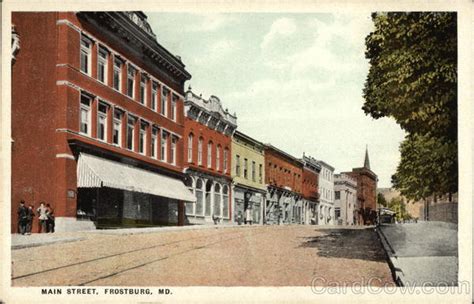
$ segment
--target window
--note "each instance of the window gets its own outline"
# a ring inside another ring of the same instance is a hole
[[[153,82],[152,85],[151,102],[151,109],[155,111],[156,111],[156,104],[158,85],[156,82]]]
[[[145,122],[141,122],[140,126],[139,143],[139,153],[144,154],[145,154],[146,140],[146,133],[147,125]]]
[[[102,47],[99,48],[98,57],[98,65],[97,76],[98,80],[105,84],[107,83],[107,67],[108,53],[106,49]]]
[[[202,165],[202,161],[203,139],[201,138],[199,138],[198,145],[198,165]]]
[[[89,39],[83,36],[81,39],[80,61],[80,70],[88,75],[92,74],[91,73],[91,49],[92,41]]]
[[[162,129],[161,140],[161,159],[162,161],[166,161],[167,157],[167,150],[168,146],[167,144],[168,134],[163,130]]]
[[[204,201],[203,188],[203,184],[204,186],[203,180],[199,178],[196,182],[196,197],[197,201],[196,202],[196,215],[203,215],[203,208],[204,204],[203,199]]]
[[[134,150],[134,134],[135,126],[134,128],[135,123],[135,119],[134,118],[129,116],[128,118],[127,129],[127,149],[132,150]]]
[[[239,176],[240,176],[240,156],[238,155],[236,155],[236,175]]]
[[[108,105],[100,102],[98,106],[97,128],[97,137],[98,139],[103,141],[107,141],[107,117]]]
[[[228,156],[228,150],[226,147],[224,150],[224,156],[223,165],[224,173],[227,173],[227,170],[228,166],[227,168]]]
[[[152,131],[151,139],[150,154],[152,158],[156,158],[156,152],[157,144],[156,146],[157,140],[157,136],[158,132],[157,128],[153,128]]]
[[[146,82],[147,80],[145,75],[143,74],[141,75],[140,88],[140,103],[144,105],[148,104],[147,103],[146,96]]]
[[[262,184],[263,182],[263,168],[262,164],[259,164],[259,183]]]
[[[118,91],[121,91],[121,79],[122,73],[121,75],[122,66],[122,62],[120,59],[116,58],[114,59],[113,76],[113,88]]]
[[[177,97],[173,95],[171,105],[171,114],[170,112],[171,117],[170,117],[174,122],[176,119],[176,113],[177,99],[178,99]]]
[[[212,162],[212,146],[213,146],[212,142],[210,142],[208,143],[207,158],[207,167],[210,168],[211,168]]]
[[[191,134],[193,133],[189,134],[188,139],[188,162],[190,162],[191,163],[193,159],[193,134]]]
[[[336,200],[340,200],[340,191],[335,191],[335,198]]]
[[[90,126],[90,115],[91,111],[90,110],[91,102],[91,98],[83,94],[81,95],[80,114],[80,133],[82,133],[90,136],[90,131],[91,133]]]
[[[214,200],[213,211],[213,215],[217,216],[221,216],[221,187],[219,183],[216,183],[214,187]]]
[[[161,114],[166,116],[167,110],[167,105],[168,89],[167,89],[164,87],[162,87],[161,98]]]
[[[221,146],[217,146],[216,153],[216,170],[220,170],[221,168]]]
[[[222,203],[223,207],[222,217],[227,218],[229,217],[229,203],[228,186],[226,185],[224,185],[222,189],[223,195],[222,199],[223,201]]]
[[[131,98],[133,99],[134,98],[135,80],[135,74],[136,72],[134,68],[130,65],[128,65],[127,74],[127,95]]]
[[[248,161],[245,157],[244,162],[244,178],[246,178],[247,180],[248,176]]]
[[[113,131],[113,144],[120,146],[121,144],[121,136],[122,116],[122,112],[116,109],[114,111]]]
[[[177,138],[174,136],[172,136],[171,141],[171,148],[170,163],[172,164],[176,164],[176,150]]]
[[[255,183],[256,179],[256,165],[255,161],[252,161],[252,181],[254,181]]]

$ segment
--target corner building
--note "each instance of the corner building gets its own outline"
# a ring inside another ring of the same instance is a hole
[[[41,201],[51,204],[55,210],[57,231],[130,226],[171,225],[184,224],[184,202],[194,203],[196,197],[183,185],[184,82],[191,78],[180,58],[173,55],[158,43],[145,14],[138,12],[14,12],[11,18],[20,39],[20,46],[12,70],[12,233],[17,230],[16,209],[21,198],[36,208]],[[33,229],[37,231],[37,220]]]
[[[263,210],[265,202],[266,191],[264,165],[265,161],[264,154],[264,145],[254,139],[243,133],[236,131],[232,139],[232,170],[233,184],[232,191],[233,199],[234,221],[240,224],[263,224]]]
[[[195,224],[209,224],[221,222],[230,222],[232,218],[231,201],[231,172],[230,168],[232,151],[231,146],[232,136],[237,126],[237,118],[224,109],[218,97],[212,96],[207,100],[193,93],[190,87],[185,96],[185,116],[184,171],[186,175],[185,185],[196,195],[196,204],[190,203],[186,204],[186,223]]]
[[[302,189],[303,171],[303,163],[302,161],[271,145],[265,145],[265,178],[267,186],[267,194],[265,210],[265,219],[264,223],[271,224],[281,224],[302,223],[303,197]]]

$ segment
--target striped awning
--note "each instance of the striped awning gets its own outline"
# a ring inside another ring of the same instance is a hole
[[[189,202],[196,202],[196,197],[180,180],[121,163],[113,161],[87,154],[81,153],[79,157],[77,169],[78,187],[86,188],[107,187],[136,192],[146,193],[158,196]]]

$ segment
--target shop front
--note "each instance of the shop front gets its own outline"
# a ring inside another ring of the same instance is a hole
[[[264,203],[265,195],[265,191],[260,190],[240,185],[236,185],[233,192],[235,213],[234,214],[234,221],[239,224],[262,224],[262,215]]]

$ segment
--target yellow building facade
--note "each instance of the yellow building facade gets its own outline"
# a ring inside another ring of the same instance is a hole
[[[265,172],[264,145],[256,140],[240,132],[236,131],[233,136],[231,150],[232,151],[231,174],[233,179],[232,194],[233,199],[234,221],[240,224],[262,224],[262,219],[263,210],[265,203],[266,190],[265,179]]]

